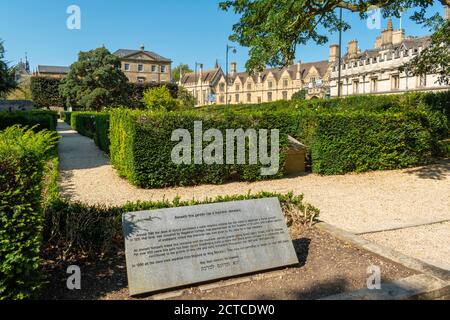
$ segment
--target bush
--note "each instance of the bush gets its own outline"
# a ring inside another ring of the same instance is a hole
[[[49,152],[55,147],[58,138],[56,134],[46,131],[35,133],[31,130],[26,130],[17,126],[13,126],[0,133],[0,299],[25,299],[33,296],[41,285],[40,272],[40,260],[39,256],[42,242],[42,232],[44,220],[41,208],[41,196],[43,180],[44,165]]]
[[[98,147],[105,152],[109,152],[109,113],[85,112],[73,112],[70,117],[71,121],[71,127],[75,130],[80,134],[89,138],[93,139]]]
[[[142,101],[143,96],[145,91],[152,88],[157,88],[162,86],[161,84],[147,83],[128,83],[129,99],[130,99],[129,104],[127,107],[137,109],[144,109],[145,107]],[[163,85],[168,88],[173,98],[178,98],[178,84],[168,83]]]
[[[59,93],[59,87],[61,79],[57,78],[45,77],[40,77],[33,76],[31,79],[30,84],[32,99],[35,107],[39,108],[62,107],[65,105],[64,100]]]
[[[426,118],[425,114],[418,112],[412,114],[406,113],[376,113],[358,112],[350,113],[324,114],[317,117],[312,148],[313,171],[322,174],[343,174],[349,172],[361,172],[375,170],[400,169],[425,162],[431,157],[434,143],[431,133],[423,124],[422,118]]]
[[[49,130],[51,131],[56,130],[57,120],[58,116],[56,112],[50,111],[45,111],[28,111],[6,112],[0,112],[0,130],[3,130],[9,127],[16,125],[20,125],[24,126],[33,127],[35,131],[44,130]]]
[[[177,99],[173,98],[169,90],[166,86],[159,86],[161,87],[150,88],[145,91],[142,100],[142,102],[147,109],[154,110],[172,111],[180,107],[180,103]]]
[[[69,112],[65,111],[67,112],[63,112],[61,113],[62,119],[66,124],[71,125],[71,118],[72,112]]]
[[[166,200],[162,201],[129,203],[121,207],[89,206],[79,203],[70,203],[62,201],[47,210],[44,236],[47,245],[58,248],[60,257],[66,259],[73,255],[83,254],[93,258],[118,248],[123,249],[124,242],[122,232],[122,213],[129,212],[186,206],[211,203],[257,199],[272,197],[278,197],[282,206],[288,225],[294,222],[307,223],[313,223],[318,218],[319,210],[310,205],[304,204],[302,195],[296,195],[292,193],[284,194],[263,192],[256,194],[239,195],[218,197],[214,199],[207,198],[203,201],[181,201],[177,198],[172,201]]]
[[[240,115],[235,113],[211,115],[194,111],[172,112],[145,112],[126,110],[116,110],[111,113],[111,126],[110,131],[111,147],[111,160],[119,174],[138,186],[150,188],[183,185],[193,185],[207,183],[223,183],[234,178],[244,181],[253,181],[268,178],[282,177],[282,169],[274,176],[261,176],[260,171],[262,166],[260,162],[255,165],[205,165],[186,164],[180,165],[174,164],[171,159],[171,152],[178,143],[171,141],[172,133],[175,129],[186,129],[193,135],[194,121],[203,121],[203,131],[213,128],[220,130],[224,136],[226,129],[280,129],[280,169],[283,167],[287,148],[287,130],[295,130],[298,126],[291,121],[287,121],[280,113],[263,113],[251,115]],[[289,124],[293,124],[294,128],[290,128]],[[204,147],[210,143],[204,143]]]

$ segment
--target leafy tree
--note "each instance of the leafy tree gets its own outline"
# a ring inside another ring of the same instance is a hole
[[[305,100],[306,98],[306,96],[308,92],[307,90],[303,89],[298,91],[293,94],[291,99],[294,100]]]
[[[68,75],[63,79],[59,88],[61,96],[65,99],[67,106],[78,106],[86,109],[99,111],[103,108],[112,104],[119,104],[125,102],[127,98],[128,86],[127,87],[128,79],[121,70],[121,61],[104,47],[86,52],[80,52],[78,61],[71,65],[71,69]]]
[[[435,74],[439,75],[438,79],[439,83],[449,85],[450,83],[450,20],[448,20],[431,36],[431,45],[422,51],[421,54],[417,56],[405,65],[401,67],[401,71],[408,71],[414,75]]]
[[[4,57],[5,49],[4,51],[3,41],[0,41],[0,97],[3,97],[11,91],[15,89],[17,86],[14,75],[14,70],[13,68],[9,68],[7,63],[8,62],[4,61]]]
[[[178,87],[177,96],[181,106],[185,108],[194,108],[196,103],[196,99],[195,98],[188,90],[181,86]]]
[[[169,89],[165,86],[161,86],[159,87],[150,88],[145,91],[143,96],[142,101],[147,108],[153,110],[160,110],[171,111],[177,109],[180,105],[179,100],[173,98]]]
[[[399,17],[402,12],[411,8],[417,8],[411,19],[430,28],[442,22],[442,17],[437,13],[430,17],[426,17],[426,9],[433,5],[434,0],[378,0],[367,1],[359,0],[227,0],[219,3],[220,8],[225,11],[232,10],[241,16],[239,22],[233,26],[233,33],[230,37],[231,41],[237,42],[241,45],[249,48],[249,59],[246,65],[248,71],[261,70],[267,65],[276,66],[286,66],[295,58],[296,45],[305,44],[311,40],[320,45],[327,43],[328,39],[326,34],[335,32],[341,29],[345,31],[351,27],[345,20],[341,24],[337,8],[357,13],[363,18],[367,18],[370,10],[375,6],[380,8],[384,17],[392,16]],[[442,4],[450,5],[450,0],[437,0]]]
[[[177,82],[178,81],[180,80],[181,76],[181,74],[191,73],[193,72],[189,67],[187,64],[180,64],[179,66],[175,67],[172,71],[172,80]]]

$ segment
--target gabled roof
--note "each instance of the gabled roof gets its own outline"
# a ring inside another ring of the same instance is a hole
[[[51,66],[39,65],[38,68],[38,72],[41,73],[61,74],[68,74],[70,71],[70,67],[60,66]]]
[[[223,74],[223,73],[221,68],[214,68],[214,69],[203,71],[201,74],[202,78],[202,82],[212,82],[216,79],[218,75]],[[197,84],[200,79],[200,73],[198,70],[197,74],[193,73],[189,73],[182,76],[181,83],[184,84]]]
[[[289,66],[281,69],[279,68],[268,68],[264,70],[260,73],[255,73],[250,75],[246,72],[243,72],[229,75],[229,82],[234,82],[237,76],[244,84],[250,76],[256,83],[258,80],[258,76],[261,75],[262,81],[266,80],[271,73],[278,82],[280,80],[284,72],[287,71],[292,80],[296,78],[297,70],[297,64],[293,64]],[[302,78],[308,74],[312,67],[315,67],[321,77],[322,77],[326,74],[329,64],[327,60],[322,61],[303,63],[301,65],[301,74]]]
[[[126,58],[133,59],[132,57],[137,54],[142,53],[146,54],[147,55],[156,61],[161,62],[172,62],[171,60],[164,57],[160,55],[150,51],[138,50],[120,49],[113,53],[113,54],[120,58]]]

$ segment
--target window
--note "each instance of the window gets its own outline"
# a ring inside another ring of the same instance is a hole
[[[224,103],[225,101],[225,99],[223,95],[220,95],[220,103]]]
[[[282,94],[282,99],[284,100],[288,100],[288,92],[287,91],[283,91]]]
[[[258,104],[262,103],[262,101],[261,97],[259,97],[257,98]]]
[[[251,93],[248,93],[247,96],[247,102],[250,103],[251,101]]]
[[[237,84],[235,86],[236,91],[239,91],[240,90],[240,86],[241,85]]]
[[[144,83],[146,80],[146,78],[144,77],[137,77],[138,84],[139,83]]]
[[[272,92],[268,92],[267,94],[267,98],[268,102],[271,102],[273,98],[272,95],[273,97]]]
[[[359,94],[359,80],[354,80],[353,83],[353,94]]]
[[[427,84],[427,80],[426,75],[421,75],[420,77],[419,75],[418,82],[418,86],[423,87],[425,87]]]
[[[235,97],[235,102],[238,103],[240,102],[240,98],[239,94],[236,94]]]
[[[288,87],[289,81],[288,83],[288,79],[284,79],[283,82],[283,87],[286,87],[284,88]]]
[[[151,68],[151,72],[154,73],[156,72],[156,65],[152,65]]]
[[[138,72],[143,72],[144,70],[144,66],[141,64],[139,64],[138,67]]]
[[[273,85],[272,81],[268,81],[268,88],[270,88],[270,90],[273,86]]]
[[[129,71],[130,69],[130,64],[124,64],[124,67],[125,71]]]
[[[371,81],[371,92],[377,92],[378,88],[378,79],[374,78],[372,78]]]
[[[392,75],[391,80],[391,89],[394,90],[398,90],[400,86],[400,82],[399,75]]]
[[[166,66],[162,65],[164,66],[161,66],[161,73],[165,73],[166,71]]]
[[[250,83],[248,84],[247,85],[247,90],[252,90],[252,84]]]
[[[225,90],[225,83],[220,83],[219,86],[219,90],[220,92],[224,92]]]

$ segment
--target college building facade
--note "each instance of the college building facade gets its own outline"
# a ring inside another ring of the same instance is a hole
[[[418,76],[414,76],[407,70],[400,72],[400,67],[417,56],[426,48],[430,45],[431,41],[430,36],[420,37],[406,37],[404,29],[394,29],[392,20],[389,20],[387,27],[376,40],[374,48],[369,50],[362,51],[359,49],[357,40],[353,40],[348,43],[347,51],[341,60],[340,85],[340,93],[343,97],[348,96],[370,94],[394,94],[415,91],[438,91],[450,89],[447,85],[438,83],[438,75],[429,74]],[[330,82],[330,93],[331,97],[339,97],[339,59],[333,59],[333,63]],[[339,46],[335,46],[334,53],[339,50]]]
[[[273,68],[252,74],[244,72],[237,72],[237,64],[232,62],[227,82],[227,76],[217,64],[214,69],[204,71],[201,67],[199,72],[182,75],[178,84],[182,86],[196,98],[198,107],[211,104],[252,104],[282,100],[290,100],[295,93],[301,90],[305,90],[305,97],[308,99],[323,98],[327,95],[327,90],[331,69],[328,61],[321,61],[303,64],[300,60],[295,64],[293,63],[287,67],[281,69],[277,68]]]

